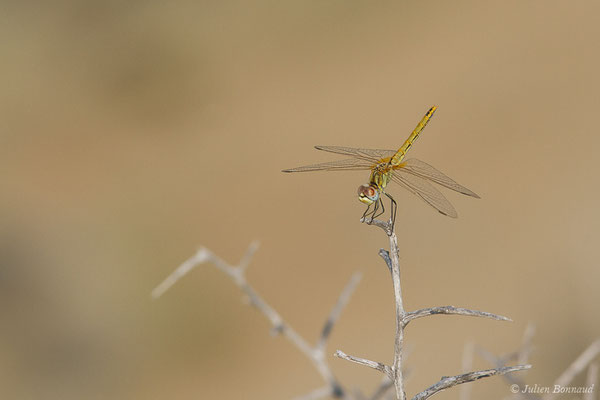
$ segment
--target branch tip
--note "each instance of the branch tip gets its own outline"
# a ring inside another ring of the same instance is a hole
[[[474,310],[451,306],[438,306],[436,307],[427,308],[414,311],[408,312],[403,319],[403,323],[406,325],[411,321],[418,318],[435,315],[459,315],[479,317],[492,319],[502,321],[507,321],[512,322],[512,319],[504,316],[482,311]]]
[[[344,359],[351,362],[371,368],[379,371],[383,373],[389,377],[393,381],[393,376],[392,367],[385,364],[370,360],[362,358],[349,355],[338,349],[334,354],[334,356]]]
[[[459,375],[447,377],[443,377],[436,383],[413,397],[412,400],[424,400],[443,390],[457,385],[475,381],[476,380],[497,375],[501,375],[531,368],[531,365],[527,364],[528,365],[519,365],[511,367],[504,367],[478,371],[471,372]]]
[[[320,337],[316,347],[316,349],[323,350],[335,324],[339,319],[343,310],[350,300],[351,297],[362,278],[362,273],[358,272],[355,272],[348,283],[342,291],[336,303],[332,309],[322,329]]]

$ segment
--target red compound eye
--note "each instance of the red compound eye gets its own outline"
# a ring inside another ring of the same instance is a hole
[[[358,187],[358,194],[369,198],[373,198],[376,194],[376,192],[375,188],[369,185],[364,184]]]

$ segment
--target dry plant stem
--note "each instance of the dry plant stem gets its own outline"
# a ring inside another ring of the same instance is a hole
[[[523,336],[521,348],[519,349],[517,357],[517,364],[526,364],[533,349],[532,341],[536,331],[535,326],[532,322],[529,322],[526,328]]]
[[[323,352],[324,350],[328,339],[332,331],[333,327],[340,317],[342,311],[348,303],[351,297],[362,277],[362,274],[357,272],[352,277],[340,295],[337,302],[331,311],[322,330],[321,335],[315,348]]]
[[[339,350],[337,350],[334,354],[336,357],[344,359],[348,361],[356,363],[379,371],[383,373],[391,379],[393,378],[393,373],[391,369],[388,365],[374,361],[362,358],[349,355]]]
[[[406,313],[403,306],[401,287],[399,263],[399,259],[396,234],[391,220],[386,222],[372,219],[366,220],[364,218],[360,220],[381,228],[387,234],[390,244],[390,252],[381,249],[379,253],[385,261],[391,272],[394,292],[396,317],[396,331],[394,343],[394,356],[391,368],[385,365],[382,372],[386,372],[395,385],[397,399],[402,400],[406,400],[406,395],[404,389],[404,383],[402,367],[402,351]],[[354,360],[346,358],[351,361],[357,362],[374,368],[373,364],[384,365],[369,360],[361,359],[364,362],[358,362],[356,357]]]
[[[517,353],[511,354],[507,356],[503,357],[497,357],[493,354],[482,348],[478,348],[477,350],[480,355],[486,360],[493,365],[498,368],[503,368],[508,360],[509,359],[517,357],[521,350]],[[521,388],[525,387],[525,382],[511,374],[504,374],[503,377],[509,384],[514,384]],[[516,393],[513,397],[520,398],[526,398],[532,400],[540,399],[538,395],[531,393]]]
[[[382,381],[373,394],[369,399],[370,400],[378,400],[382,398],[383,398],[394,385],[393,381],[390,380],[389,377],[385,376]]]
[[[474,347],[473,343],[469,342],[464,345],[462,360],[462,364],[461,368],[463,373],[467,373],[468,371],[473,369]],[[464,385],[460,387],[459,400],[469,400],[471,396],[471,385]]]
[[[534,324],[530,322],[525,329],[521,345],[517,351],[498,357],[483,348],[477,348],[478,353],[491,364],[498,368],[503,367],[509,362],[516,360],[519,365],[527,364],[530,355],[532,351],[532,340],[535,333],[535,328]],[[503,375],[504,380],[510,384],[514,384],[521,388],[525,387],[526,383],[512,374]],[[511,398],[526,398],[532,400],[540,399],[539,395],[532,393],[516,393],[511,396]]]
[[[403,306],[401,287],[399,263],[399,251],[397,245],[397,238],[392,226],[391,234],[389,234],[390,248],[390,257],[392,265],[392,278],[394,291],[396,315],[396,332],[394,344],[394,356],[392,368],[393,374],[393,380],[396,391],[396,395],[399,400],[404,400],[406,397],[404,389],[404,383],[402,367],[402,351],[406,313]]]
[[[372,395],[367,400],[378,400],[383,398],[388,399],[396,399],[395,392],[391,394],[390,389],[394,388],[394,382],[390,380],[388,376],[384,375],[382,381],[374,391]],[[409,379],[412,373],[411,369],[404,369],[403,376],[405,384]],[[405,360],[407,355],[406,350],[404,354],[404,358]]]
[[[378,254],[381,256],[386,263],[386,264],[391,274],[392,270],[392,262],[388,251],[384,249],[380,249]]]
[[[473,310],[451,306],[439,306],[430,308],[422,309],[406,313],[403,322],[405,326],[414,319],[431,315],[460,315],[481,317],[504,321],[512,321],[510,318],[499,315],[481,311]]]
[[[569,385],[575,377],[578,374],[584,370],[600,352],[600,339],[597,339],[560,375],[553,384],[563,387]],[[556,393],[550,393],[542,398],[546,400],[550,400],[555,398],[559,395]]]
[[[498,368],[480,371],[471,372],[455,376],[447,377],[443,377],[435,384],[414,396],[411,400],[424,400],[443,390],[453,386],[474,381],[479,379],[496,375],[505,374],[513,372],[531,368],[531,365],[517,365],[519,366]]]
[[[170,287],[194,268],[202,263],[209,262],[232,278],[234,282],[248,297],[251,305],[257,308],[270,322],[274,333],[281,333],[311,361],[328,386],[314,391],[303,397],[303,399],[316,399],[331,396],[343,399],[346,395],[344,391],[333,374],[325,358],[324,349],[333,326],[338,319],[343,308],[348,302],[353,292],[361,278],[360,274],[354,274],[332,310],[326,322],[317,345],[313,347],[288,324],[282,318],[248,283],[245,277],[245,272],[253,255],[258,247],[258,243],[254,242],[250,246],[238,266],[232,266],[205,248],[200,248],[195,255],[185,261],[172,273],[152,291],[152,297],[156,299],[166,292]]]
[[[597,339],[558,377],[554,384],[559,386],[564,387],[570,384],[577,374],[581,373],[588,366],[587,386],[597,383],[597,364],[590,364],[600,353],[600,339]],[[509,361],[513,359],[522,360],[527,360],[532,348],[532,338],[535,331],[533,324],[529,324],[525,332],[521,348],[517,351],[501,357],[497,357],[484,349],[478,348],[479,354],[495,366],[501,367]],[[527,398],[533,400],[543,399],[544,400],[550,400],[555,398],[561,394],[551,392],[542,396],[531,393],[515,393],[514,398]],[[511,374],[508,374],[503,377],[511,384],[515,384],[524,389],[526,383]],[[586,393],[583,398],[589,400],[593,399],[593,393]]]
[[[363,218],[361,221],[382,228],[387,235],[390,243],[390,251],[380,249],[379,254],[384,260],[391,273],[394,292],[396,317],[396,333],[394,343],[394,353],[393,364],[389,366],[375,361],[348,355],[339,350],[335,354],[336,356],[358,364],[378,370],[390,378],[396,390],[396,399],[401,400],[406,400],[402,367],[404,330],[411,320],[431,315],[446,314],[474,316],[506,321],[511,321],[509,318],[502,316],[485,312],[450,306],[433,307],[409,312],[404,310],[402,297],[399,262],[399,253],[397,245],[397,239],[392,221],[385,222],[371,219],[367,220]],[[515,367],[505,367],[482,371],[478,371],[452,377],[445,377],[433,386],[417,395],[412,399],[424,399],[442,390],[455,385],[475,380],[484,377],[503,374],[529,368],[531,366],[517,366]]]
[[[297,397],[293,400],[314,400],[321,399],[332,396],[332,391],[330,386],[326,386],[321,388],[320,388],[313,391],[305,395]]]
[[[586,387],[591,387],[593,386],[595,390],[597,390],[598,376],[598,363],[592,363],[588,368],[588,373],[586,379]],[[591,391],[584,394],[583,400],[594,400],[595,395],[594,394],[594,390]]]

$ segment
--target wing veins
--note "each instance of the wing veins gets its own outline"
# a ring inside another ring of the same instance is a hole
[[[286,173],[297,172],[324,171],[349,170],[369,170],[375,165],[371,161],[354,158],[345,159],[322,163],[312,164],[284,170],[281,172],[288,172]]]
[[[396,150],[375,149],[357,148],[346,147],[338,146],[315,146],[316,149],[332,153],[345,155],[370,161],[374,163],[379,163],[383,159],[387,158],[391,158],[396,152]]]
[[[458,216],[457,212],[449,201],[445,197],[445,196],[426,180],[418,176],[408,174],[401,169],[395,171],[392,180],[408,190],[442,214],[454,218]]]
[[[481,198],[476,193],[461,185],[432,166],[418,159],[413,158],[407,160],[403,163],[394,171],[402,171],[421,178],[429,180],[447,188],[462,194],[476,198]]]

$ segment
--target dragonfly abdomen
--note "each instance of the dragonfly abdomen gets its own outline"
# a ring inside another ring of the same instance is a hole
[[[436,106],[431,107],[405,142],[391,159],[390,164],[395,165],[399,164],[401,162],[408,151],[432,117],[435,112],[437,108]]]

